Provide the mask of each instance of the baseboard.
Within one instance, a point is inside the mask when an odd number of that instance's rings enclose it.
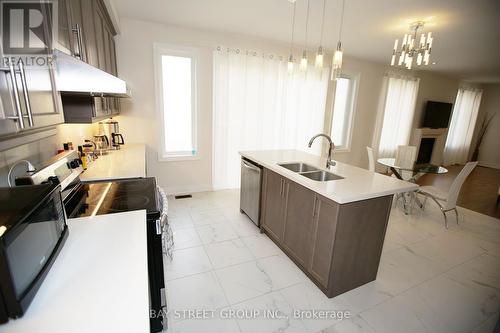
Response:
[[[480,161],[478,162],[479,166],[487,167],[491,168],[500,169],[500,164],[498,163],[493,163],[482,161]]]
[[[199,192],[212,191],[213,189],[212,185],[210,184],[193,185],[179,186],[169,187],[171,186],[164,186],[160,184],[160,186],[164,189],[168,196],[169,195],[180,195],[194,193]]]

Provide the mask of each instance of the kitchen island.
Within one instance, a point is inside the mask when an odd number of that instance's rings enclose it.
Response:
[[[69,332],[75,333],[102,332],[127,332],[146,333],[150,331],[147,253],[146,214],[144,210],[72,219],[67,220],[69,231],[67,240],[32,302],[23,317],[8,322],[0,327],[0,332],[11,333],[24,333]]]
[[[308,276],[328,297],[333,297],[358,287],[376,279],[377,272],[394,194],[418,189],[417,185],[379,174],[346,164],[337,162],[335,166],[326,169],[326,159],[300,151],[290,150],[274,150],[270,151],[240,151],[241,157],[263,167],[261,192],[260,227]],[[334,180],[323,181],[313,178],[324,171]]]

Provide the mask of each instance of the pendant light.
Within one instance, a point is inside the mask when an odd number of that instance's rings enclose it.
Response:
[[[325,12],[326,0],[323,0],[323,13],[321,27],[320,40],[320,44],[318,48],[317,55],[316,53],[315,65],[318,69],[323,67],[324,57],[324,50],[322,46],[323,44],[323,34],[324,28]]]
[[[291,30],[291,34],[290,53],[288,58],[287,67],[288,73],[293,73],[294,67],[293,51],[294,37],[295,18],[296,6],[296,1],[294,0],[289,0],[292,5],[292,15]]]
[[[341,20],[340,21],[339,36],[336,49],[334,54],[333,56],[332,63],[331,80],[336,80],[340,78],[342,63],[343,53],[341,40],[342,34],[343,22],[344,14],[345,0],[342,0]]]
[[[310,4],[309,0],[307,0],[306,22],[305,31],[305,45],[303,50],[302,57],[300,61],[299,69],[302,71],[306,71],[307,69],[308,62],[307,53],[307,44],[308,30],[308,26],[309,12]]]

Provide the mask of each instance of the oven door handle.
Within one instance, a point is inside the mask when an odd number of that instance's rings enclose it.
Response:
[[[156,233],[157,235],[161,235],[161,223],[160,219],[158,219],[155,221],[156,225]]]

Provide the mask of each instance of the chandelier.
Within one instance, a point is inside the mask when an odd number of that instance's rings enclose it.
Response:
[[[398,39],[395,40],[393,52],[391,60],[391,66],[404,66],[408,69],[412,68],[414,60],[416,59],[416,64],[419,66],[423,64],[428,66],[432,47],[433,39],[431,32],[427,32],[427,37],[423,32],[420,36],[420,40],[417,41],[418,30],[424,27],[424,21],[418,21],[410,24],[410,30],[414,33],[406,34],[404,35],[400,50],[398,50]],[[395,62],[398,57],[397,63]]]

